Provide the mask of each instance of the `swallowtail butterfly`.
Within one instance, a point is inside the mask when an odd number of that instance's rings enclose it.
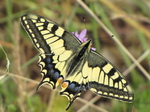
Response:
[[[40,52],[38,65],[41,67],[41,73],[43,77],[38,87],[38,89],[41,85],[46,84],[50,85],[54,90],[60,84],[62,89],[61,88],[60,94],[66,96],[70,101],[66,110],[68,109],[77,97],[79,97],[82,91],[90,89],[93,92],[99,95],[110,98],[114,98],[120,100],[128,102],[132,102],[134,98],[134,93],[122,74],[118,70],[117,68],[113,66],[110,62],[101,55],[91,49],[91,39],[83,43],[74,35],[64,28],[51,20],[38,15],[32,14],[26,14],[21,17],[21,22],[23,26],[29,35],[33,43],[39,52]]]

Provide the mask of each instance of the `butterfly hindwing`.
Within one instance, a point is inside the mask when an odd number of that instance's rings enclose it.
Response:
[[[59,84],[60,83],[63,81],[63,77],[64,76],[60,75],[60,71],[56,68],[55,69],[55,65],[57,64],[53,63],[53,56],[55,55],[51,54],[49,55],[41,54],[40,53],[39,58],[38,64],[41,68],[41,71],[42,79],[40,83],[40,85],[39,83],[37,90],[41,85],[46,84],[50,85],[54,90]]]
[[[90,60],[88,64],[89,67],[92,68],[91,73],[87,76],[89,76],[89,89],[97,94],[107,97],[112,98],[118,99],[124,101],[131,102],[133,100],[134,96],[133,97],[133,92],[129,85],[122,74],[107,60],[104,57],[97,53],[93,51],[89,54],[89,56]]]

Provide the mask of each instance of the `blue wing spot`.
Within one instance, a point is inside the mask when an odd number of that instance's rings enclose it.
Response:
[[[53,76],[54,79],[58,79],[60,75],[58,72],[55,72]]]
[[[46,67],[48,70],[53,68],[53,65],[52,64],[48,64],[47,66],[46,64]]]
[[[53,61],[48,55],[46,59],[45,58],[45,63],[49,64],[50,63]]]

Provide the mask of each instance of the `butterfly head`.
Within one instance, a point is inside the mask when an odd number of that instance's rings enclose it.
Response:
[[[91,44],[91,40],[89,40],[85,42],[80,45],[77,52],[78,52],[76,55],[76,59],[79,60],[85,58],[90,51],[92,43]]]
[[[86,50],[90,51],[92,44],[91,40],[87,40],[87,41],[81,44],[81,48],[84,50]]]

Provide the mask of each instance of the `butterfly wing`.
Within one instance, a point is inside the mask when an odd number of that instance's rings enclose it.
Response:
[[[134,97],[133,91],[132,90],[122,74],[107,60],[104,57],[97,53],[93,51],[89,54],[88,61],[88,70],[89,74],[88,77],[89,89],[97,94],[107,97],[112,98],[118,99],[124,101],[130,102],[133,101]]]
[[[54,88],[61,83],[66,76],[67,72],[68,67],[69,68],[68,64],[70,63],[70,60],[68,60],[74,53],[81,43],[77,38],[65,29],[56,23],[50,20],[38,15],[32,14],[26,14],[21,17],[21,22],[27,32],[31,38],[32,41],[37,49],[40,53],[39,57],[39,61],[38,63],[41,68],[41,73],[43,77],[43,78],[38,87],[43,84],[48,84],[52,86]]]

